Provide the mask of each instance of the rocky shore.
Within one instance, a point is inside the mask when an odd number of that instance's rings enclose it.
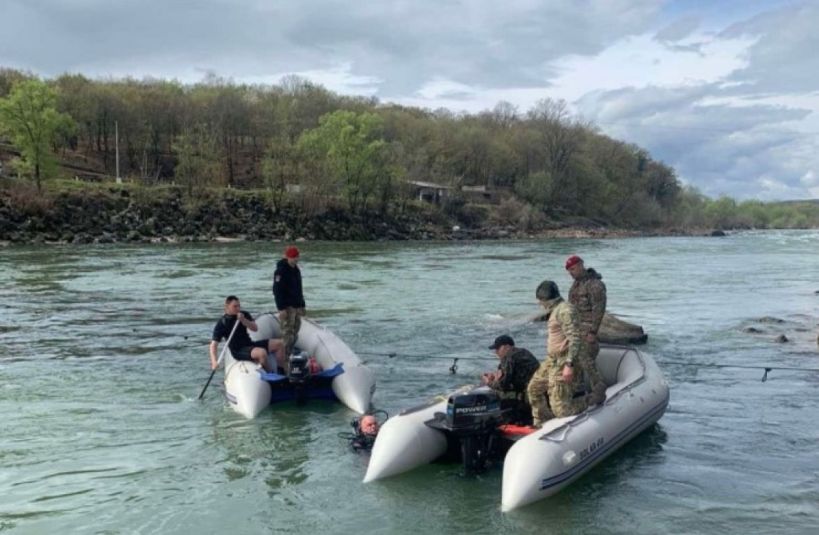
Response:
[[[613,237],[688,234],[693,233],[677,230],[649,231],[614,229],[585,221],[552,222],[535,229],[522,229],[512,225],[497,224],[490,215],[481,221],[465,223],[457,214],[448,215],[437,207],[412,203],[383,212],[373,210],[363,213],[352,213],[340,207],[328,206],[310,215],[308,210],[293,201],[277,210],[263,195],[229,190],[190,199],[178,189],[145,189],[133,191],[123,188],[78,190],[38,196],[7,188],[0,190],[0,244],[79,244],[102,243],[195,242],[240,240],[283,240],[290,241],[313,240],[348,241],[413,240],[515,239],[533,237]]]

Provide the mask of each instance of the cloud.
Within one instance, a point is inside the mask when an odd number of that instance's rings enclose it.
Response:
[[[729,195],[741,199],[755,198],[766,200],[810,197],[812,184],[805,184],[803,178],[810,170],[819,168],[819,136],[805,134],[792,126],[813,113],[810,109],[736,100],[732,90],[721,89],[719,82],[683,88],[630,88],[589,94],[577,103],[584,115],[600,125],[605,132],[647,148],[653,156],[673,166],[682,180],[695,186],[709,196]]]
[[[727,38],[746,37],[754,37],[755,43],[747,50],[747,66],[734,72],[729,79],[747,86],[747,92],[778,93],[792,93],[815,92],[819,87],[819,54],[815,54],[819,47],[819,34],[816,27],[819,20],[819,3],[805,3],[786,7],[779,10],[766,12],[756,16],[747,21],[735,24],[725,30],[721,35]]]
[[[672,43],[676,43],[691,35],[699,26],[702,20],[697,16],[687,16],[676,20],[676,21],[660,30],[653,38],[659,42]]]
[[[95,75],[151,75],[186,79],[205,69],[238,80],[288,73],[348,70],[351,76],[377,78],[379,95],[410,96],[429,81],[440,79],[486,88],[544,86],[553,73],[548,64],[567,54],[594,55],[624,36],[646,31],[659,10],[659,0],[563,1],[512,0],[500,3],[493,0],[452,1],[436,0],[351,2],[336,0],[266,2],[261,0],[176,2],[168,0],[120,0],[6,0],[0,30],[0,64],[22,66],[49,76],[68,70]]]

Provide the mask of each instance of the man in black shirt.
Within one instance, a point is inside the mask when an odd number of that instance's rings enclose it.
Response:
[[[209,351],[212,370],[218,366],[217,353],[218,345],[221,340],[229,338],[228,346],[234,359],[239,360],[254,361],[261,365],[266,371],[275,371],[273,367],[268,363],[267,354],[274,351],[280,366],[284,357],[281,350],[283,342],[279,339],[269,339],[254,341],[249,337],[248,329],[255,332],[258,328],[253,318],[249,313],[241,311],[239,299],[234,295],[226,297],[223,317],[219,319],[214,327]]]
[[[294,246],[290,246],[285,249],[283,257],[277,264],[274,276],[272,289],[279,314],[279,319],[281,327],[285,362],[289,358],[296,341],[301,322],[300,317],[305,315],[305,301],[303,295],[301,273],[298,266],[299,250]]]
[[[528,383],[540,364],[536,357],[526,349],[516,347],[513,339],[508,335],[502,335],[497,337],[489,349],[494,351],[496,355],[500,360],[497,371],[483,373],[481,382],[496,391],[499,397],[503,400],[502,406],[514,409],[513,417],[519,420],[526,419],[531,413],[526,394]]]

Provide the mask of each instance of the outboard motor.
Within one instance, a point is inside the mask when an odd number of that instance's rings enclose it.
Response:
[[[306,390],[307,384],[310,378],[310,370],[308,364],[308,358],[299,352],[294,352],[289,359],[289,364],[288,379],[293,386],[295,393],[295,397],[297,404],[303,404],[306,400]]]
[[[467,475],[479,473],[485,469],[487,461],[497,448],[497,426],[501,423],[503,413],[499,399],[496,393],[490,390],[453,395],[448,400],[446,414],[436,413],[433,419],[425,422],[428,426],[442,431],[459,441],[464,470]]]

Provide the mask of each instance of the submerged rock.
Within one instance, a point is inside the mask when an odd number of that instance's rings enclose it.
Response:
[[[789,340],[784,334],[780,334],[779,336],[775,338],[775,342],[780,343],[784,343],[789,342]]]

